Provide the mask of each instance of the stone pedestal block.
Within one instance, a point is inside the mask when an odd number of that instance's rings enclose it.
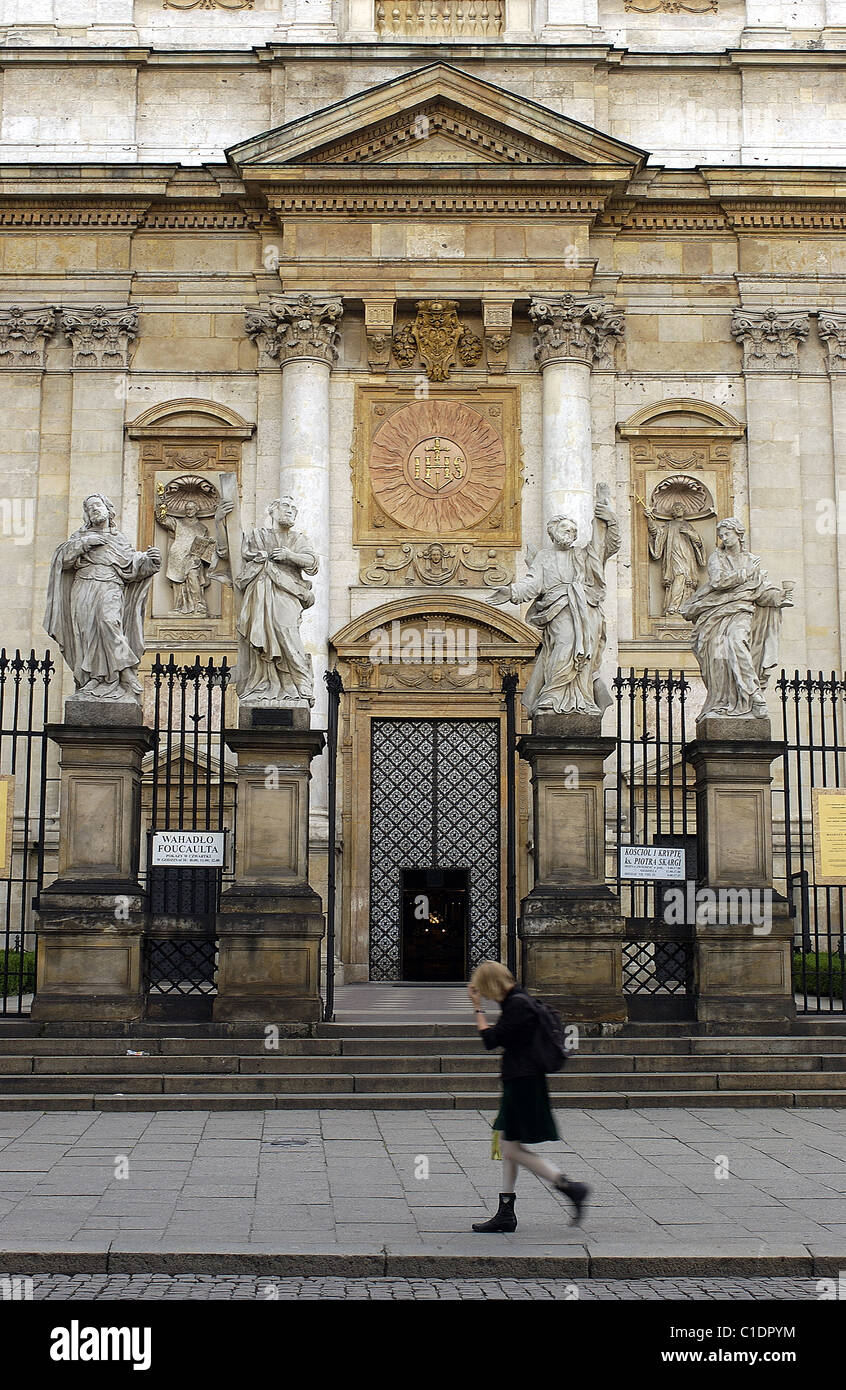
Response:
[[[687,755],[695,770],[700,867],[697,895],[695,938],[695,974],[698,1020],[707,1023],[727,1023],[740,1020],[790,1021],[795,1015],[791,968],[792,928],[787,901],[773,891],[772,852],[771,765],[781,747],[769,738],[768,720],[708,720],[697,724],[697,740],[689,746]]]
[[[518,930],[522,942],[524,983],[572,1019],[618,1021],[626,1019],[626,1005],[622,990],[622,942],[624,927],[616,897],[605,882],[605,825],[603,799],[604,762],[615,747],[615,739],[600,736],[601,719],[596,716],[540,714],[533,719],[533,732],[518,741],[518,751],[531,765],[533,794],[535,885],[522,903]]]
[[[139,725],[49,725],[48,734],[61,747],[61,788],[58,878],[41,892],[37,903],[38,963],[33,1019],[132,1020],[141,1018],[143,1005],[141,953],[144,928],[144,898],[138,879],[140,844],[140,798],[142,758],[152,744],[153,732]]]
[[[324,922],[321,900],[308,884],[309,765],[325,745],[323,731],[263,724],[226,732],[227,743],[238,755],[236,874],[234,886],[221,896],[218,924],[219,950],[218,991],[213,1014],[215,1020],[260,1022],[317,1021],[321,1016],[319,969]]]

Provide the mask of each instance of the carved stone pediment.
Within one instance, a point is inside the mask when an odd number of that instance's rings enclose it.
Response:
[[[643,151],[445,63],[433,63],[247,140],[226,152],[235,169],[252,181],[286,166],[321,165],[438,164],[449,163],[561,166],[626,170],[629,175],[639,170],[645,158]]]

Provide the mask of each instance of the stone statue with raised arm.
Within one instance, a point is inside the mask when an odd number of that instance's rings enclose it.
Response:
[[[608,485],[597,484],[591,542],[577,547],[578,525],[566,516],[554,516],[546,526],[552,544],[536,553],[526,578],[495,590],[488,601],[497,604],[532,600],[527,619],[542,631],[543,644],[521,700],[532,715],[544,712],[600,715],[612,700],[598,673],[606,639],[605,620],[602,606],[606,592],[604,573],[606,563],[620,548],[619,524],[611,506]]]
[[[298,511],[290,496],[275,499],[268,508],[270,525],[244,534],[241,539],[240,569],[233,573],[233,583],[240,600],[236,624],[239,641],[237,689],[241,705],[290,706],[311,706],[314,702],[314,680],[311,656],[305,651],[300,633],[301,614],[315,602],[311,585],[303,576],[316,574],[319,560],[304,534],[293,530]],[[234,507],[234,502],[223,500],[214,515],[218,528],[218,554],[226,555],[230,544],[221,524]]]
[[[734,517],[721,520],[717,526],[717,547],[708,558],[706,581],[683,606],[681,614],[693,624],[692,648],[698,660],[707,697],[699,718],[767,718],[768,712],[763,693],[771,670],[776,666],[783,609],[792,605],[793,582],[784,582],[780,588],[770,584],[759,557],[750,553],[745,544],[745,527]]]
[[[73,672],[78,700],[140,703],[141,686],[136,673],[144,651],[143,616],[152,577],[161,567],[162,555],[156,547],[137,553],[127,538],[117,530],[114,505],[102,494],[91,494],[83,503],[83,524],[54,554],[49,578],[44,626]]]

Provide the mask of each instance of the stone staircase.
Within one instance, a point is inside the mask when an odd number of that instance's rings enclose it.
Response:
[[[263,1030],[237,1029],[237,1025],[141,1024],[125,1027],[89,1024],[77,1030],[10,1019],[0,1022],[0,1110],[64,1110],[411,1109],[479,1109],[494,1113],[498,1099],[498,1056],[483,1052],[472,1023],[334,1023],[281,1038],[277,1050],[266,1049]],[[589,1024],[565,1071],[548,1079],[554,1107],[625,1108],[652,1106],[846,1106],[846,1019],[805,1019],[790,1034],[773,1030],[723,1036],[698,1034],[693,1025],[625,1025],[621,1030]]]

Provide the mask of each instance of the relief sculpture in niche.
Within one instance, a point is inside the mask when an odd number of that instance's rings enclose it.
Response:
[[[701,574],[705,567],[705,548],[703,538],[693,523],[716,515],[709,491],[701,481],[682,475],[674,475],[662,481],[654,488],[648,505],[637,495],[637,501],[643,509],[648,533],[648,546],[651,559],[660,566],[663,595],[662,608],[663,616],[670,618],[680,616],[683,605],[698,587]]]
[[[173,605],[169,617],[209,616],[205,592],[211,582],[210,573],[217,560],[215,540],[203,518],[213,517],[220,502],[220,495],[210,479],[192,475],[184,475],[164,483],[157,482],[156,524],[172,536],[167,552],[166,577],[172,587]]]

